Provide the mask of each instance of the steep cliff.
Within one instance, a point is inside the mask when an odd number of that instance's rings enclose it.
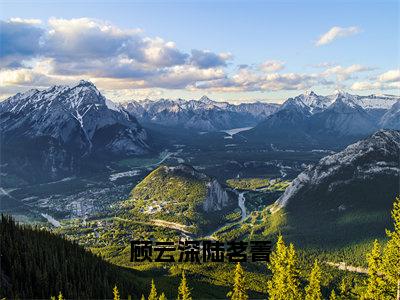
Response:
[[[223,186],[216,180],[188,165],[181,164],[177,166],[161,166],[145,177],[132,191],[129,199],[123,202],[122,207],[131,214],[127,217],[149,221],[161,220],[165,221],[172,222],[186,226],[193,232],[202,232],[207,229],[215,228],[225,222],[224,218],[224,214],[231,212],[238,207],[238,199],[236,194]]]

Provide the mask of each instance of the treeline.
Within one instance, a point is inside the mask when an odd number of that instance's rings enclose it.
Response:
[[[395,299],[400,300],[400,197],[395,200],[392,215],[394,222],[394,231],[387,230],[387,235],[389,239],[385,246],[382,248],[376,239],[371,250],[367,255],[368,269],[368,279],[360,286],[350,286],[343,280],[337,290],[332,289],[326,298],[322,293],[321,280],[324,275],[321,270],[320,263],[316,259],[310,273],[306,284],[301,282],[299,264],[294,244],[286,245],[282,236],[279,236],[275,249],[271,256],[270,262],[268,266],[272,273],[271,277],[266,283],[269,300],[321,300],[325,299],[334,300],[363,299],[361,300],[384,300]],[[248,300],[246,279],[241,265],[238,262],[232,280],[232,289],[226,296],[232,300]],[[182,273],[182,280],[178,290],[178,300],[192,300],[190,290],[184,273]],[[147,300],[166,300],[164,293],[158,294],[153,280]],[[120,300],[117,286],[114,289],[114,300]],[[141,300],[146,300],[145,296],[141,295]]]
[[[0,298],[22,299],[35,298],[48,299],[52,296],[57,296],[61,292],[65,298],[81,299],[94,298],[113,298],[112,290],[117,282],[123,292],[138,298],[145,289],[141,287],[140,281],[134,272],[111,264],[81,247],[76,243],[66,240],[46,230],[41,230],[36,227],[27,226],[16,224],[14,220],[10,217],[2,215],[0,225]]]
[[[65,298],[112,298],[116,300],[124,299],[159,300],[166,300],[165,294],[157,290],[154,280],[151,281],[150,292],[144,292],[143,281],[132,273],[108,263],[77,245],[51,233],[26,226],[16,225],[11,218],[2,216],[0,227],[1,241],[0,297],[19,298],[49,298],[61,300]],[[343,300],[352,299],[373,300],[400,299],[400,196],[395,200],[392,214],[395,230],[386,232],[389,240],[383,247],[376,240],[371,250],[367,255],[368,275],[364,283],[357,286],[349,286],[344,280],[340,285],[331,290],[329,295],[323,295],[321,281],[323,274],[320,266],[321,262],[315,261],[306,281],[301,278],[298,257],[293,244],[286,245],[281,235],[279,237],[268,266],[272,274],[265,282],[268,298],[272,300],[294,300],[303,299],[307,300],[338,299]],[[245,273],[240,264],[237,264],[231,283],[231,291],[225,296],[232,300],[249,300]],[[183,271],[181,281],[176,290],[177,300],[192,300],[191,288]],[[168,294],[176,294],[168,290]]]

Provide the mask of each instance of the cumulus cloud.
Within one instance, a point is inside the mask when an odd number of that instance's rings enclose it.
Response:
[[[192,64],[199,67],[200,68],[211,68],[216,67],[227,66],[227,61],[231,59],[232,59],[232,55],[229,53],[223,53],[217,54],[207,50],[198,50],[194,49],[192,50],[191,51],[191,57],[190,59]]]
[[[330,29],[330,30],[319,37],[315,44],[316,46],[320,46],[328,44],[332,42],[336,39],[338,38],[351,36],[360,33],[361,31],[358,27],[354,26],[350,27],[343,27],[335,26]]]
[[[1,45],[0,49],[1,67],[6,67],[10,65],[14,65],[19,64],[22,59],[29,59],[34,56],[39,55],[41,47],[40,42],[44,33],[44,29],[31,22],[27,22],[21,19],[12,19],[8,22],[0,21],[0,41]]]
[[[247,68],[241,69],[234,75],[228,78],[224,78],[203,82],[199,82],[196,86],[196,88],[203,89],[210,89],[216,91],[268,91],[291,90],[301,90],[308,89],[316,85],[329,85],[333,83],[317,74],[278,73],[268,73],[268,74],[257,72]]]
[[[367,90],[390,90],[399,89],[400,87],[400,83],[399,81],[395,82],[384,83],[380,82],[363,81],[359,82],[355,82],[351,85],[351,89],[356,91]]]
[[[381,82],[399,82],[400,80],[400,69],[396,69],[398,70],[390,70],[378,76],[378,80]]]
[[[233,58],[232,53],[216,53],[209,50],[193,49],[189,52],[181,50],[173,41],[164,40],[160,37],[147,37],[142,30],[135,28],[127,29],[118,27],[105,21],[87,18],[67,19],[52,18],[45,22],[33,19],[14,18],[7,21],[1,21],[2,30],[0,31],[1,45],[0,93],[9,93],[15,90],[19,91],[29,87],[44,87],[55,84],[70,84],[81,78],[89,79],[112,95],[111,90],[121,90],[120,97],[127,94],[129,89],[139,89],[143,95],[150,94],[150,90],[171,89],[230,91],[258,91],[303,90],[318,86],[329,86],[335,83],[333,79],[344,81],[354,78],[354,74],[368,71],[372,69],[359,65],[344,66],[336,65],[320,65],[326,69],[314,74],[283,72],[286,63],[276,60],[267,60],[261,64],[240,65],[228,71],[228,67]],[[393,86],[398,84],[399,70],[391,70],[375,78],[377,88]],[[364,89],[368,86],[362,81],[353,84],[355,89]],[[345,36],[341,33],[336,33],[330,41],[339,36]]]
[[[280,61],[272,60],[268,60],[261,64],[260,69],[264,71],[265,72],[269,73],[278,71],[284,69],[284,63]]]
[[[369,90],[378,89],[382,90],[399,89],[400,87],[400,70],[396,69],[398,70],[390,70],[383,73],[367,81],[362,81],[354,82],[351,87],[352,90]]]
[[[362,72],[366,72],[369,71],[374,70],[374,68],[363,66],[358,64],[354,64],[347,67],[345,67],[338,65],[331,67],[327,68],[323,73],[322,71],[322,75],[325,76],[335,75],[339,81],[344,81],[350,79],[354,74]]]
[[[122,29],[104,21],[88,18],[66,19],[51,18],[43,27],[38,20],[15,18],[2,22],[1,43],[6,46],[1,49],[2,67],[6,69],[5,74],[18,74],[22,81],[35,83],[36,73],[28,68],[29,64],[45,61],[47,65],[46,76],[62,76],[99,78],[122,79],[134,86],[161,87],[170,88],[183,88],[188,85],[192,85],[198,80],[209,80],[218,79],[225,75],[222,69],[233,56],[229,53],[223,53],[217,54],[210,51],[192,49],[191,53],[186,53],[178,48],[174,42],[166,41],[159,37],[146,37],[140,29]],[[12,68],[20,68],[19,73],[12,72]]]

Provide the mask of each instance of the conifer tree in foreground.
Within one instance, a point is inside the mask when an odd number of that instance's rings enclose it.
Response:
[[[165,296],[164,292],[160,295],[159,300],[167,300],[166,296]]]
[[[332,290],[330,295],[329,300],[337,300],[338,299],[334,290]]]
[[[184,271],[182,273],[182,277],[181,282],[178,289],[178,300],[192,300],[190,289],[188,286],[186,278]]]
[[[247,296],[245,281],[244,272],[240,264],[241,263],[237,263],[234,276],[234,282],[233,289],[232,291],[228,293],[228,295],[231,299],[232,300],[247,300],[248,298],[248,294]]]
[[[60,291],[58,296],[58,300],[63,300],[64,299],[63,296],[62,292]]]
[[[267,290],[269,295],[269,299],[274,300],[294,300],[301,299],[302,297],[299,286],[299,271],[297,265],[297,258],[293,243],[288,248],[285,244],[282,236],[280,235],[276,244],[276,249],[271,254],[268,266],[272,273],[272,278],[267,283]]]
[[[362,298],[365,299],[377,300],[385,298],[384,293],[385,295],[385,282],[383,278],[382,272],[382,268],[381,247],[378,241],[375,239],[371,252],[367,254],[368,268],[368,274],[367,287],[365,292]]]
[[[321,291],[321,287],[320,283],[321,279],[321,271],[317,260],[315,260],[314,265],[311,271],[309,279],[309,283],[307,287],[305,289],[306,294],[305,296],[305,300],[321,300],[323,299]]]
[[[152,279],[150,294],[149,295],[148,300],[157,300],[157,291],[155,286],[154,279]]]
[[[384,250],[382,261],[382,268],[384,273],[390,284],[396,287],[396,299],[400,300],[400,197],[396,197],[394,203],[392,212],[392,216],[394,223],[394,231],[385,230],[389,239]]]
[[[339,289],[340,289],[340,297],[346,299],[349,297],[350,293],[350,287],[346,281],[345,278],[342,278]]]
[[[115,285],[113,289],[113,299],[116,300],[120,300],[120,297],[118,289],[116,285]]]

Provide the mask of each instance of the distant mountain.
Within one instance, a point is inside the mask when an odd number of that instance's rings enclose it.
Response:
[[[367,138],[349,146],[339,153],[322,158],[316,166],[311,166],[300,174],[296,178],[277,201],[276,205],[285,212],[287,219],[286,232],[294,238],[301,240],[308,240],[311,244],[318,241],[322,246],[325,242],[334,243],[339,243],[339,241],[356,242],[356,239],[371,238],[382,236],[390,224],[390,211],[394,198],[399,193],[400,161],[400,131],[381,130]]]
[[[236,194],[220,184],[216,179],[209,176],[196,170],[191,166],[183,164],[175,166],[160,166],[143,179],[132,191],[128,200],[124,201],[122,205],[122,212],[125,218],[132,218],[139,219],[157,224],[163,224],[167,227],[180,228],[185,232],[194,233],[204,233],[226,222],[224,215],[231,212],[238,207],[238,199]]]
[[[253,129],[243,133],[249,140],[253,142],[278,143],[282,141],[286,141],[291,145],[295,147],[299,144],[305,143],[310,144],[314,143],[313,138],[307,133],[307,123],[312,114],[310,111],[310,107],[304,103],[302,97],[289,98],[274,114],[268,116],[266,120],[260,123]]]
[[[199,100],[187,100],[180,99],[176,100],[162,99],[154,101],[149,100],[139,101],[133,101],[125,104],[125,108],[134,115],[143,123],[152,123],[170,126],[177,126],[204,131],[214,131],[249,126],[253,126],[277,110],[280,105],[274,104],[258,102],[254,103],[244,103],[237,105],[230,104],[226,102],[220,102],[214,101],[203,95]]]
[[[254,128],[242,134],[249,138],[254,142],[270,144],[272,143],[284,147],[330,147],[339,148],[347,145],[374,132],[379,128],[383,128],[383,122],[381,120],[392,104],[400,100],[394,96],[389,96],[385,95],[381,96],[376,95],[364,96],[353,95],[340,91],[335,94],[328,96],[320,96],[311,91],[293,98],[289,98],[276,112],[268,117]],[[386,119],[390,119],[392,113],[387,114]]]
[[[400,100],[398,100],[383,116],[380,121],[380,125],[382,128],[391,129],[395,129],[400,130]]]
[[[336,95],[332,104],[324,110],[313,115],[310,120],[312,128],[313,134],[332,135],[336,137],[351,136],[359,136],[368,134],[376,130],[377,127],[370,115],[359,105],[354,100],[350,95],[341,93]]]
[[[331,97],[322,96],[318,95],[312,91],[310,91],[293,98],[296,100],[294,101],[302,102],[307,107],[308,107],[310,113],[316,113],[322,111],[332,104],[332,100]]]
[[[132,115],[122,108],[118,107],[103,96],[91,82],[81,81],[76,85],[71,87],[65,86],[54,86],[44,91],[34,90],[17,94],[0,103],[0,122],[2,154],[2,163],[6,163],[22,174],[30,174],[40,170],[47,174],[50,178],[54,179],[77,170],[81,161],[96,156],[106,157],[113,156],[122,156],[147,153],[149,149],[146,143],[147,138],[146,133]]]

